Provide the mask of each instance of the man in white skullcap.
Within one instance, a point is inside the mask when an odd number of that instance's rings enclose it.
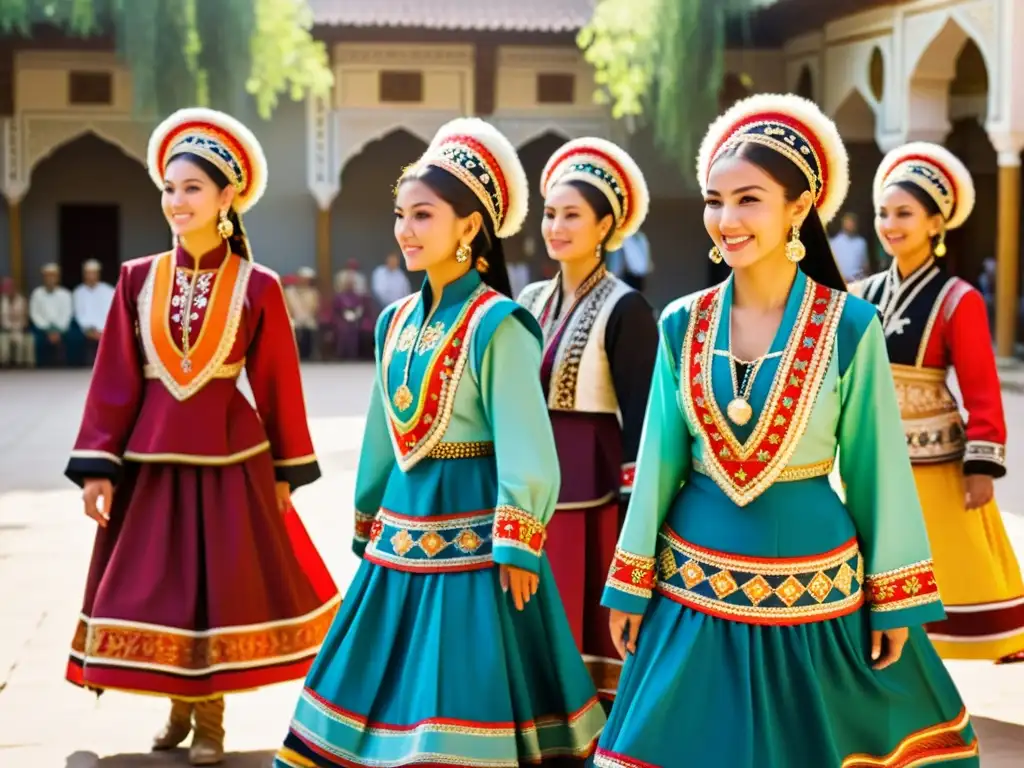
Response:
[[[312,268],[304,267],[298,269],[294,280],[285,287],[285,295],[291,317],[301,360],[309,360],[315,347],[315,342],[319,325],[320,293],[315,283],[316,273]]]
[[[60,284],[60,267],[54,263],[47,263],[41,270],[43,284],[32,292],[29,303],[29,312],[36,338],[36,357],[40,367],[56,367],[66,364],[68,334],[73,318],[73,305],[71,292]]]
[[[99,342],[114,295],[114,287],[102,281],[102,265],[98,260],[90,259],[84,263],[82,268],[83,282],[73,291],[74,318],[84,338],[84,351],[85,363],[90,366],[94,363]]]

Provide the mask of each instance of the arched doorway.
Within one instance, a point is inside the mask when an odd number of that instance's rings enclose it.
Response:
[[[93,257],[103,263],[103,279],[112,283],[116,280],[120,262],[165,250],[170,244],[170,233],[160,207],[160,195],[140,161],[90,132],[65,143],[40,162],[32,172],[29,190],[23,203],[22,224],[27,284],[31,287],[39,283],[39,268],[50,261],[61,263],[63,283],[72,288],[81,281],[81,264]]]
[[[874,234],[872,188],[875,173],[882,159],[883,155],[876,142],[876,117],[873,109],[861,91],[855,88],[851,90],[836,110],[833,119],[844,141],[849,157],[850,189],[841,211],[829,228],[830,234],[837,232],[840,227],[843,213],[853,213],[857,217],[859,234],[867,240],[872,271],[877,271],[889,263]]]
[[[418,159],[427,147],[426,142],[404,129],[396,129],[383,137],[366,145],[360,153],[347,162],[342,171],[340,192],[333,202],[331,214],[332,227],[331,236],[332,264],[339,270],[349,261],[355,259],[367,278],[375,267],[383,263],[388,255],[397,251],[394,235],[394,194],[395,186],[404,168]],[[410,276],[415,288],[420,276]]]
[[[554,153],[569,140],[566,137],[552,131],[548,131],[523,144],[518,150],[519,156],[525,170],[529,187],[529,206],[527,218],[520,234],[506,241],[505,246],[506,259],[510,264],[522,261],[528,265],[530,281],[542,279],[553,275],[556,270],[547,255],[541,235],[541,224],[543,215],[544,201],[540,193],[540,181],[543,168]]]

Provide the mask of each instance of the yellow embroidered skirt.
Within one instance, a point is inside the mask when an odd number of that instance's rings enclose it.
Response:
[[[965,507],[965,486],[961,463],[914,465],[914,474],[927,526],[940,593],[947,615],[946,621],[928,625],[929,636],[942,658],[954,659],[998,660],[1024,650],[1024,586],[1019,565],[1003,524],[1000,512],[994,500],[978,509],[968,511]]]

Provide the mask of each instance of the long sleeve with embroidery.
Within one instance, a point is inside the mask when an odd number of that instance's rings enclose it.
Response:
[[[947,326],[946,342],[968,417],[966,428],[967,445],[964,460],[964,474],[986,474],[998,478],[1006,474],[1005,457],[1006,428],[1000,384],[989,332],[987,311],[982,295],[975,290],[970,290],[962,297]]]
[[[495,563],[537,572],[544,533],[544,526],[554,514],[561,480],[557,453],[544,395],[536,371],[540,369],[541,353],[539,342],[517,317],[505,317],[497,327],[483,356],[479,377],[485,415],[492,429],[497,464],[498,494],[495,517],[493,550]]]
[[[686,478],[691,460],[691,437],[679,405],[678,364],[669,348],[663,318],[657,355],[637,461],[635,481],[626,517],[601,603],[609,608],[633,614],[643,614],[651,597],[654,583],[654,560],[658,533],[672,502]]]
[[[142,356],[136,332],[137,309],[134,296],[133,274],[149,267],[133,262],[122,266],[103,334],[100,341],[79,432],[65,472],[66,476],[78,485],[82,485],[86,479],[103,478],[116,482],[121,472],[123,454],[139,413],[144,389]]]
[[[369,541],[371,524],[381,505],[389,478],[396,464],[394,451],[388,429],[379,376],[375,375],[372,387],[357,471],[355,491],[355,530],[352,550],[361,558]]]
[[[871,601],[871,625],[877,631],[917,625],[945,618],[932,569],[929,543],[902,430],[899,410],[881,325],[874,312],[865,310],[866,321],[847,370],[840,377],[841,413],[838,432],[840,470],[846,489],[846,505],[856,527],[865,560],[865,581]]]
[[[276,275],[265,274],[264,279],[266,283],[258,301],[257,328],[247,351],[246,368],[257,410],[266,432],[274,462],[276,481],[289,483],[292,490],[319,479],[320,471],[309,432],[297,350],[282,288]]]

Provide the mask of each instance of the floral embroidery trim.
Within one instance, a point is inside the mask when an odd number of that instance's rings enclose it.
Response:
[[[187,371],[182,367],[183,354],[173,340],[171,331],[172,289],[178,270],[174,264],[174,252],[166,252],[153,260],[138,299],[139,318],[149,318],[139,323],[140,337],[146,358],[165,387],[176,400],[183,401],[193,396],[218,374],[234,346],[244,307],[248,284],[253,268],[251,263],[238,257],[227,256],[217,270],[217,275],[196,342],[191,348],[189,359],[194,362]]]
[[[862,576],[862,561],[857,540],[853,539],[826,553],[787,558],[749,557],[709,549],[686,542],[667,526],[660,532],[657,559],[659,574],[657,589],[662,595],[700,612],[738,622],[765,625],[792,625],[826,620],[854,612],[863,605]]]
[[[540,557],[546,537],[546,531],[544,526],[541,522],[524,510],[510,505],[501,505],[496,508],[493,526],[493,540],[495,546],[509,546]]]
[[[931,559],[898,569],[867,576],[867,587],[870,592],[871,610],[878,612],[891,612],[939,602],[940,597]]]
[[[357,510],[355,513],[355,529],[354,538],[359,542],[368,542],[371,535],[371,530],[375,519],[375,515],[361,512]]]
[[[636,472],[636,463],[627,463],[622,466],[620,476],[620,490],[625,492],[632,491],[634,485]]]
[[[848,756],[841,764],[841,768],[911,768],[976,756],[979,751],[979,743],[976,735],[968,741],[964,732],[971,721],[965,707],[954,719],[915,732],[904,738],[894,750],[884,756],[877,756],[861,753]]]
[[[401,571],[422,573],[455,572],[483,569],[493,565],[492,546],[492,530],[495,519],[494,511],[486,510],[443,516],[413,517],[381,508],[370,528],[369,543],[363,558],[379,565]]]
[[[738,441],[716,402],[712,385],[712,365],[715,340],[723,309],[719,287],[701,295],[691,313],[683,344],[681,372],[681,400],[691,424],[703,433],[706,446],[704,463],[710,476],[737,506],[745,506],[757,498],[774,483],[787,465],[804,433],[830,361],[837,327],[847,295],[807,279],[800,308],[770,391],[754,430],[744,444]]]
[[[607,581],[607,586],[631,595],[647,599],[652,598],[655,581],[655,558],[638,555],[616,548]]]
[[[492,306],[502,300],[502,296],[482,283],[469,297],[449,331],[430,358],[417,394],[416,406],[411,417],[404,422],[398,415],[387,397],[386,404],[391,437],[398,465],[404,471],[408,471],[428,455],[441,440],[450,422],[457,388],[469,361],[470,340],[480,323]],[[396,330],[402,327],[418,300],[418,295],[414,295],[396,311],[385,340],[380,373],[382,390],[388,392],[389,372],[395,349],[394,339]]]

